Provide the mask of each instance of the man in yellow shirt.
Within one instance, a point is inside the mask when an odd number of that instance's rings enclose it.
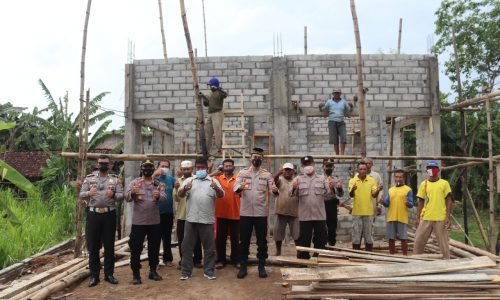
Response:
[[[383,187],[382,185],[377,186],[377,184],[371,176],[367,176],[367,168],[366,163],[360,162],[358,165],[358,174],[353,177],[349,182],[348,188],[350,197],[353,198],[353,205],[352,214],[353,218],[352,239],[352,243],[353,249],[361,249],[361,239],[364,238],[366,251],[373,251],[373,239],[372,234],[374,207],[371,197],[376,198]]]
[[[396,254],[395,241],[397,237],[401,240],[401,246],[403,255],[407,255],[408,245],[407,239],[408,239],[407,231],[408,217],[408,212],[409,208],[413,207],[413,192],[411,188],[404,184],[405,171],[401,170],[396,170],[394,174],[394,179],[396,186],[390,188],[386,197],[385,200],[380,200],[381,204],[388,208],[387,215],[387,238],[389,241],[389,248],[390,254]]]
[[[444,259],[450,259],[448,236],[448,229],[450,225],[450,218],[452,205],[451,190],[449,183],[446,180],[439,178],[439,166],[437,162],[432,160],[428,162],[426,167],[429,178],[420,184],[417,195],[419,201],[417,209],[417,230],[415,234],[414,254],[423,254],[426,243],[432,232],[435,234],[442,254]]]

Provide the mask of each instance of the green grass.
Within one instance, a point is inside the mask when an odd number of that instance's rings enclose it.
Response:
[[[472,210],[469,205],[468,210],[468,235],[472,242],[474,246],[483,249],[487,250],[480,232],[478,224],[471,210]],[[452,220],[452,230],[448,232],[450,237],[458,241],[463,242],[465,241],[465,236],[461,229],[456,225],[457,223]],[[481,210],[483,211],[478,211],[483,227],[486,232],[487,237],[489,237],[489,214],[488,210]],[[455,206],[453,210],[453,215],[458,222],[459,222],[461,227],[464,228],[464,224],[463,211],[461,206],[457,207]],[[499,225],[499,219],[497,214],[495,225],[498,231]]]
[[[0,212],[2,217],[0,221],[0,268],[3,268],[50,247],[67,239],[73,235],[74,229],[73,225],[75,204],[76,201],[74,193],[71,188],[65,186],[54,190],[48,195],[42,195],[38,194],[28,199],[18,199],[11,190],[0,190]]]

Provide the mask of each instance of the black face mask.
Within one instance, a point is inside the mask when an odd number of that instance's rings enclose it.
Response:
[[[223,169],[223,172],[228,175],[229,175],[233,174],[234,170],[234,168],[226,168],[228,169]]]
[[[107,172],[109,170],[109,166],[108,163],[99,163],[99,171],[102,172]]]
[[[330,175],[332,175],[333,171],[333,169],[326,169],[325,168],[324,173],[329,176]]]
[[[153,175],[154,171],[153,169],[144,169],[143,171],[143,175],[146,177],[151,177]]]
[[[252,160],[252,164],[254,167],[258,167],[261,166],[262,162],[262,159],[258,158]]]
[[[193,175],[189,172],[185,173],[183,173],[184,178],[188,178],[192,176]]]

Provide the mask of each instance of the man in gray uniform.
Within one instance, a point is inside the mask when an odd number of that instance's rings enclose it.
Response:
[[[80,198],[88,208],[85,233],[86,233],[86,239],[87,249],[89,253],[89,269],[91,274],[88,286],[91,287],[96,286],[99,282],[100,264],[99,251],[102,244],[104,247],[104,280],[112,284],[117,284],[118,280],[113,276],[115,259],[114,252],[114,248],[116,224],[116,214],[115,201],[122,201],[124,196],[122,184],[116,175],[108,174],[109,164],[109,157],[105,155],[101,155],[98,159],[98,172],[87,175],[83,182],[80,192]]]
[[[254,228],[257,241],[257,257],[259,261],[258,269],[260,278],[268,277],[265,268],[265,261],[268,256],[266,234],[267,236],[267,220],[269,213],[269,201],[268,203],[269,192],[273,191],[277,193],[279,192],[274,184],[274,180],[272,174],[261,167],[263,155],[263,150],[259,148],[254,148],[250,158],[251,166],[241,170],[237,176],[236,182],[233,189],[237,193],[241,193],[240,204],[240,269],[236,278],[244,278],[247,274],[247,266],[251,236]]]
[[[130,261],[130,265],[133,272],[133,285],[142,284],[140,273],[140,256],[142,252],[145,238],[147,237],[148,245],[148,257],[150,270],[148,278],[157,282],[162,279],[157,272],[157,267],[159,263],[159,253],[161,241],[161,233],[159,201],[165,201],[164,185],[152,177],[155,170],[154,163],[147,159],[141,166],[142,177],[137,178],[131,181],[127,187],[126,192],[126,198],[127,202],[133,202],[133,212],[132,225],[129,242],[129,246],[131,251]]]

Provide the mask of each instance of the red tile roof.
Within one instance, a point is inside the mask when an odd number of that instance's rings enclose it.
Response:
[[[41,151],[28,151],[26,152],[8,152],[0,153],[0,159],[4,160],[8,164],[13,167],[17,170],[24,176],[29,179],[33,180],[40,179],[42,175],[41,168],[47,166],[46,161],[49,157],[45,152]]]

